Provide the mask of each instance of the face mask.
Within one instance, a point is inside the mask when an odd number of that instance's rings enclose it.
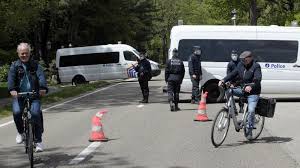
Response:
[[[236,54],[232,54],[231,57],[233,61],[237,61],[238,57]]]
[[[195,55],[201,55],[201,50],[195,50]]]

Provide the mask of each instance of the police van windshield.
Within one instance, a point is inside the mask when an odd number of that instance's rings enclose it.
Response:
[[[181,41],[180,39],[178,49],[180,58],[184,61],[188,61],[189,58],[192,53],[193,46],[201,46],[202,54],[200,59],[204,62],[227,62],[231,59],[229,56],[232,49],[238,50],[238,55],[243,51],[248,50],[252,51],[257,61],[262,62],[271,62],[294,63],[297,61],[298,47],[298,41],[291,41],[269,40],[236,40],[214,39],[186,39]]]

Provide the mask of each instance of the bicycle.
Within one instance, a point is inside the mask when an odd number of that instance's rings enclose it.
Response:
[[[29,154],[28,155],[29,160],[30,164],[30,167],[33,167],[34,163],[33,152],[35,145],[34,138],[35,140],[34,129],[34,125],[31,114],[30,109],[31,111],[31,102],[33,98],[37,96],[37,93],[35,92],[22,92],[18,93],[18,96],[24,98],[24,110],[22,116],[24,127],[24,139],[25,153]]]
[[[228,133],[229,128],[230,124],[230,118],[232,118],[236,132],[239,132],[241,128],[242,129],[244,130],[244,136],[247,138],[246,134],[247,128],[246,126],[248,122],[248,115],[249,115],[247,107],[243,109],[243,111],[242,120],[238,121],[237,116],[238,112],[236,107],[234,97],[232,93],[232,90],[237,87],[232,87],[227,83],[221,86],[225,89],[225,101],[226,99],[225,105],[217,114],[214,119],[211,131],[211,138],[212,144],[216,147],[220,146],[224,141]],[[260,135],[264,127],[265,118],[264,117],[257,114],[255,114],[254,124],[253,127],[254,127],[252,131],[252,139],[247,139],[250,141],[257,139]],[[220,133],[218,132],[223,132],[220,139],[218,139],[216,134]],[[246,97],[242,97],[242,100],[245,105],[247,99]]]

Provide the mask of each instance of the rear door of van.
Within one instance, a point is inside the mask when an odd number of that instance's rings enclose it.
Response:
[[[137,58],[138,58],[132,51],[128,50],[124,50],[123,52],[124,58],[124,63],[123,65],[125,69],[126,74],[125,72],[126,78],[134,77],[133,76],[129,76],[127,72],[135,66],[137,65]]]
[[[300,82],[300,71],[299,48],[299,40],[295,38],[299,36],[299,34],[283,32],[257,31],[257,41],[260,45],[254,52],[261,66],[262,70],[262,93],[270,93],[274,94],[278,93],[283,94],[295,94],[300,93],[300,88],[299,90]]]

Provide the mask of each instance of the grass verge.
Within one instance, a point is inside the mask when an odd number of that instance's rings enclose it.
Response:
[[[59,87],[59,91],[53,93],[46,96],[42,99],[42,104],[48,104],[58,102],[71,97],[77,96],[84,93],[98,89],[109,85],[111,83],[104,81],[100,81],[98,82],[80,85],[75,87],[76,86],[63,87]],[[11,109],[11,105],[7,105],[3,107],[0,107],[0,118],[6,117],[12,114]],[[7,93],[7,88],[6,91]]]

